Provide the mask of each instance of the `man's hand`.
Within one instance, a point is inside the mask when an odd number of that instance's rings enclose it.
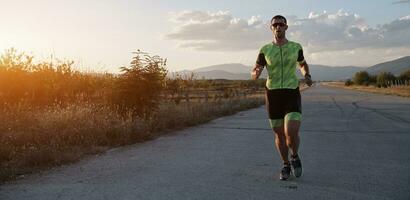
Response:
[[[255,65],[255,66],[252,71],[251,74],[253,80],[254,80],[258,79],[262,72],[263,68],[263,67],[259,65]]]
[[[311,75],[309,74],[305,74],[305,82],[309,87],[312,86],[313,82],[312,83]]]

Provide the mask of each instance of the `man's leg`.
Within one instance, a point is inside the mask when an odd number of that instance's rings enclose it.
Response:
[[[282,119],[278,119],[274,120],[270,119],[270,123],[275,135],[275,145],[283,162],[283,167],[280,174],[280,179],[283,180],[287,180],[290,176],[291,169],[289,159],[289,149],[287,145],[286,144],[286,138],[284,126],[284,120]]]
[[[300,177],[302,173],[302,167],[300,159],[298,155],[299,143],[300,143],[299,132],[301,116],[302,115],[298,112],[291,112],[286,115],[284,125],[285,123],[284,129],[286,137],[286,143],[289,148],[292,151],[291,160],[292,167],[294,168],[294,173],[296,177]]]
[[[294,120],[287,120],[289,121],[285,121],[285,128],[284,128],[286,139],[286,143],[289,148],[292,152],[292,155],[297,155],[298,153],[299,146],[300,142],[299,133],[300,121]]]
[[[287,163],[289,162],[288,151],[288,147],[286,143],[286,138],[284,129],[284,125],[281,125],[283,126],[273,128],[275,135],[275,142],[276,148],[278,151],[283,162],[283,163]]]

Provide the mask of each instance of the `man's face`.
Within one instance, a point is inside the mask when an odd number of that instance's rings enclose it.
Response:
[[[285,33],[288,27],[286,24],[284,19],[275,19],[272,21],[271,28],[272,30],[274,35],[279,38],[281,38],[285,36]]]

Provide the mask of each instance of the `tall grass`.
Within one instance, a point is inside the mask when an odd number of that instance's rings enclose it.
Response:
[[[185,79],[164,79],[164,69],[158,64],[165,64],[158,57],[154,57],[156,62],[147,62],[148,67],[140,66],[135,66],[126,70],[121,75],[105,74],[88,74],[77,71],[72,68],[73,62],[53,61],[34,63],[33,57],[18,53],[12,49],[0,57],[0,182],[16,178],[20,175],[63,164],[73,162],[86,155],[96,153],[112,147],[140,142],[155,138],[166,130],[173,130],[206,122],[217,117],[234,113],[238,111],[256,107],[263,104],[263,95],[254,95],[263,87],[248,81],[216,81]],[[157,77],[155,87],[158,93],[147,95],[152,91],[146,89],[153,87],[148,80]],[[242,92],[247,95],[237,95]],[[202,98],[205,92],[207,98]],[[134,60],[134,64],[139,62]]]
[[[99,152],[111,147],[135,143],[155,138],[161,131],[173,129],[177,129],[202,123],[221,116],[232,114],[239,111],[260,106],[264,102],[262,97],[255,96],[239,99],[231,99],[214,102],[195,102],[175,104],[171,102],[163,103],[150,118],[144,119],[120,115],[109,107],[100,106],[96,104],[76,104],[63,107],[55,106],[42,109],[38,108],[31,108],[21,104],[13,108],[0,110],[0,129],[1,133],[0,140],[0,180],[8,180],[20,175],[32,172],[40,169],[72,162],[86,154]]]

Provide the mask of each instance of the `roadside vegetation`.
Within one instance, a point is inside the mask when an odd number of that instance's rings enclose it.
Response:
[[[354,76],[352,81],[349,79],[345,81],[345,85],[348,86],[353,85],[370,86],[374,86],[380,88],[394,87],[405,86],[410,86],[410,69],[402,73],[397,77],[393,74],[389,72],[382,72],[376,75],[370,75],[368,72],[364,71],[357,72]]]
[[[253,81],[207,80],[196,79],[194,74],[185,75],[177,74],[169,78],[165,59],[138,51],[133,54],[130,66],[122,67],[120,74],[100,73],[85,73],[74,69],[74,62],[54,60],[35,62],[32,56],[9,49],[0,58],[0,182],[14,179],[25,174],[76,161],[85,155],[98,153],[113,147],[141,142],[155,138],[170,131],[206,122],[221,116],[232,114],[239,111],[257,107],[264,103],[264,80]]]
[[[344,83],[340,82],[333,82],[323,83],[326,85],[340,87],[348,89],[351,89],[368,92],[385,94],[401,96],[406,97],[410,97],[410,69],[405,71],[398,76],[397,77],[393,74],[389,72],[382,72],[376,75],[372,75],[365,71],[358,72],[354,75],[352,80],[350,79],[346,80]]]

